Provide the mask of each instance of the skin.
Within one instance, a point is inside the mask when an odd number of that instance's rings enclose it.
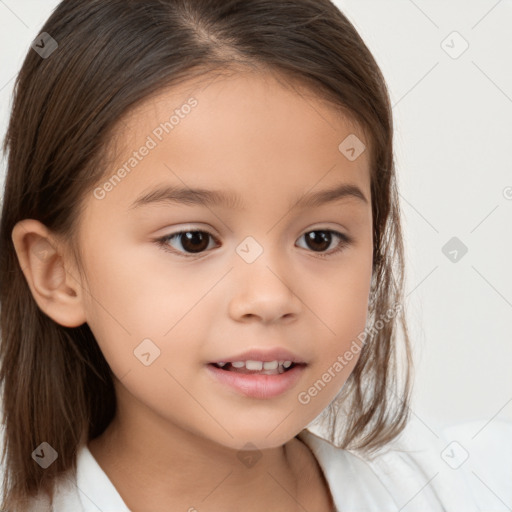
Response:
[[[352,162],[337,147],[350,133],[365,141],[363,133],[330,105],[299,86],[290,87],[275,75],[247,72],[211,79],[206,87],[190,83],[169,89],[146,101],[120,124],[116,158],[107,179],[142,145],[155,128],[192,96],[199,102],[156,147],[102,199],[87,194],[78,232],[84,267],[80,275],[66,243],[35,219],[24,219],[13,229],[13,241],[30,289],[40,308],[57,323],[72,328],[87,322],[114,374],[118,406],[114,420],[100,437],[88,442],[89,449],[132,511],[182,510],[261,510],[261,495],[276,510],[332,511],[331,495],[314,455],[296,436],[328,406],[346,381],[358,359],[358,354],[307,404],[300,404],[296,395],[312,386],[365,328],[371,277],[373,240],[368,149]],[[291,390],[271,399],[247,398],[211,378],[205,364],[251,348],[286,347],[309,363],[300,380]],[[128,209],[137,196],[160,183],[234,191],[242,196],[246,209],[162,203]],[[304,193],[326,189],[341,182],[358,185],[368,202],[352,197],[308,209],[289,209]],[[205,230],[212,234],[202,253],[188,257],[183,236],[167,243],[176,253],[167,252],[153,240],[189,228]],[[308,243],[305,233],[334,229],[354,239],[338,253],[331,253],[341,243],[335,235],[322,248]],[[236,247],[249,235],[263,248],[263,253],[250,265],[237,254]],[[147,367],[134,356],[134,349],[147,337],[160,349],[160,355]],[[249,468],[236,457],[248,441],[256,445],[262,458]],[[36,256],[41,247],[47,247],[44,259]]]

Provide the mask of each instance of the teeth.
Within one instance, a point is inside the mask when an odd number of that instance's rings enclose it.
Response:
[[[230,363],[235,368],[244,368],[244,367],[248,370],[258,371],[265,370],[277,370],[282,374],[283,367],[287,369],[292,365],[292,361],[281,361],[273,360],[275,361],[266,362],[251,360],[246,361],[234,361]],[[221,367],[225,366],[228,363],[220,362],[216,364]]]
[[[257,361],[249,360],[245,362],[245,365],[248,370],[255,370],[259,371],[262,370],[263,366],[263,362],[259,361]]]

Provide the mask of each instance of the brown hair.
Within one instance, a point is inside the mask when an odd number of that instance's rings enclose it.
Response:
[[[116,402],[111,371],[87,323],[72,329],[58,324],[39,310],[18,262],[11,236],[14,225],[24,218],[35,218],[72,243],[77,261],[76,228],[85,196],[108,172],[108,155],[118,121],[149,96],[191,78],[248,66],[282,74],[348,114],[368,135],[371,152],[371,185],[374,245],[372,282],[368,318],[372,324],[385,316],[392,305],[401,304],[403,292],[403,250],[398,196],[394,170],[392,113],[385,81],[375,60],[350,21],[328,0],[83,0],[63,0],[41,29],[55,39],[59,47],[46,59],[29,49],[16,81],[12,111],[3,149],[9,152],[0,231],[1,368],[0,375],[3,397],[5,474],[3,509],[23,510],[24,499],[42,491],[52,497],[54,480],[69,469],[76,472],[76,452],[81,441],[99,436],[114,417]],[[359,361],[339,394],[328,409],[329,440],[344,448],[370,454],[400,434],[408,421],[411,357],[405,315],[397,315],[370,333],[362,347]],[[31,459],[31,452],[45,440],[59,453],[56,461],[44,470]],[[401,325],[405,364],[400,366],[397,329]],[[404,380],[398,378],[398,369],[404,368]]]

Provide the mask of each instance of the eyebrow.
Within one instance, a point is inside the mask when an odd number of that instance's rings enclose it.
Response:
[[[162,185],[140,196],[130,205],[129,210],[135,209],[146,205],[175,203],[179,204],[205,206],[214,206],[221,205],[228,208],[241,210],[245,209],[242,199],[239,195],[231,191],[211,190],[200,188],[183,188],[171,185]],[[315,207],[341,200],[355,198],[368,204],[368,200],[360,188],[353,184],[344,183],[331,188],[320,191],[306,193],[294,203],[289,205],[289,209]]]

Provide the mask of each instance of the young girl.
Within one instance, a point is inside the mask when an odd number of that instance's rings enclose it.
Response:
[[[4,422],[4,510],[109,511],[301,511],[477,510],[454,472],[441,482],[413,450],[394,455],[388,448],[408,424],[411,360],[403,303],[403,252],[393,154],[391,109],[386,86],[377,64],[350,21],[328,0],[63,0],[35,39],[17,79],[13,109],[4,148],[9,157],[1,225],[1,374]]]

